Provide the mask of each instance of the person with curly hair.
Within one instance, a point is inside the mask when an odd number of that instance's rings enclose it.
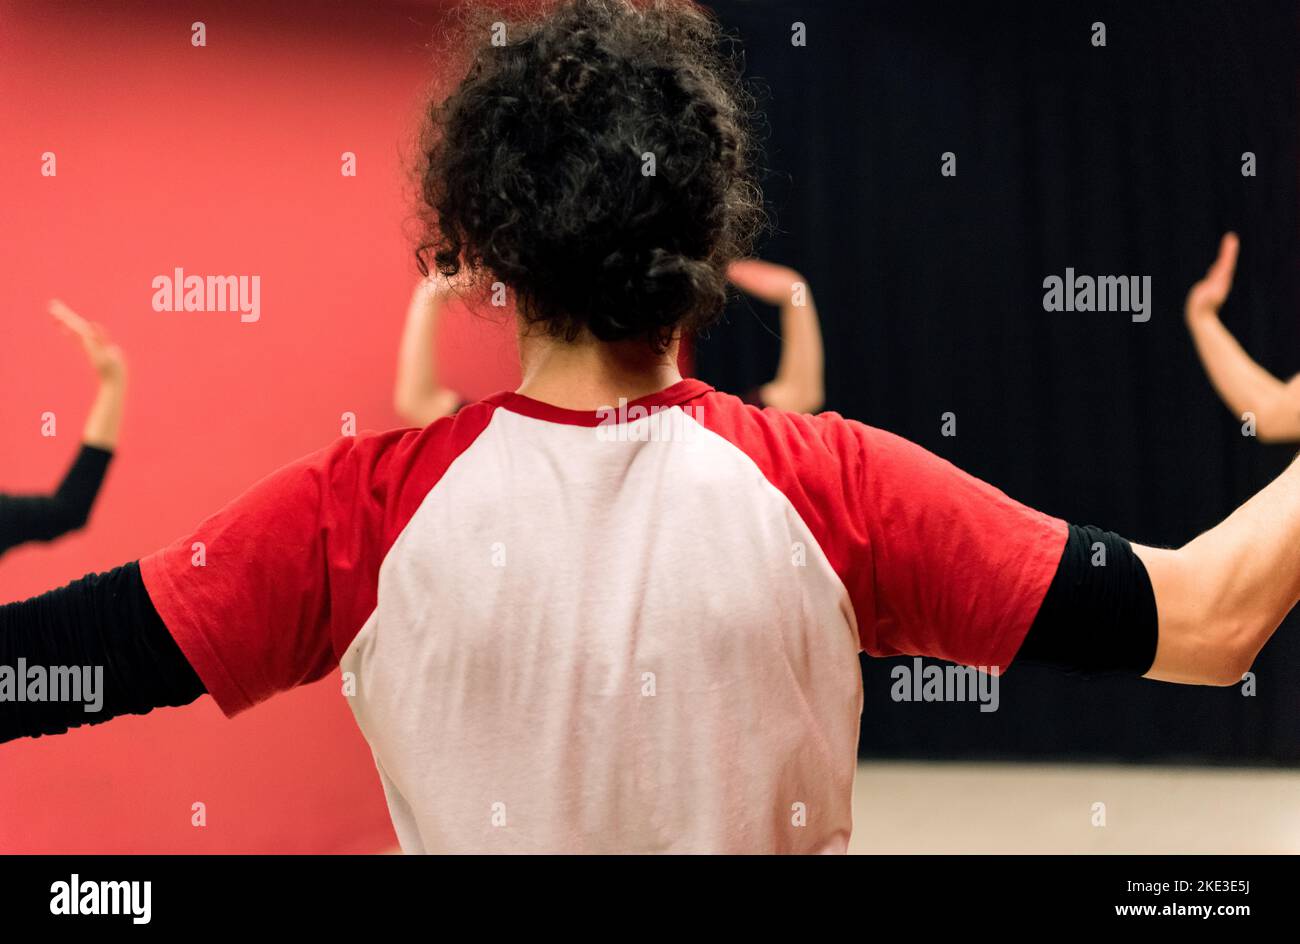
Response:
[[[421,428],[349,437],[274,473],[179,540],[137,562],[0,609],[0,741],[192,701],[206,691],[231,716],[341,666],[343,693],[372,749],[401,846],[408,852],[845,852],[863,691],[857,654],[934,656],[997,674],[1019,659],[1085,674],[1119,673],[1190,684],[1235,684],[1300,595],[1300,467],[1295,465],[1221,524],[1179,549],[1149,548],[1032,510],[902,438],[835,415],[759,409],[677,373],[679,342],[717,316],[726,296],[728,267],[746,256],[762,214],[751,165],[747,102],[715,21],[687,0],[566,0],[528,23],[511,23],[505,45],[484,40],[458,87],[430,109],[421,176],[425,236],[416,248],[420,266],[465,290],[496,283],[514,293],[523,383]],[[76,702],[4,698],[17,665],[105,665],[101,709],[91,717]]]
[[[740,259],[728,265],[727,281],[763,302],[778,307],[781,327],[780,352],[776,375],[771,381],[745,392],[741,399],[753,405],[803,412],[817,412],[824,402],[824,355],[818,316],[805,278],[794,270],[762,259]],[[435,277],[420,280],[412,293],[401,338],[394,389],[394,409],[399,417],[415,426],[424,426],[453,413],[466,404],[458,392],[441,382],[438,368],[437,337],[445,306],[453,294],[445,281]]]

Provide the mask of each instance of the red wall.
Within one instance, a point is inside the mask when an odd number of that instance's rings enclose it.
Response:
[[[410,214],[404,173],[422,89],[436,64],[434,7],[368,4],[156,5],[84,3],[0,3],[0,201],[3,238],[0,329],[0,490],[51,488],[73,455],[95,384],[77,346],[54,331],[43,306],[54,295],[107,326],[128,354],[132,379],[121,447],[88,529],[51,545],[23,548],[0,558],[0,600],[13,600],[140,556],[173,539],[270,470],[339,436],[341,413],[354,411],[361,429],[396,426],[390,403],[396,345],[414,272],[403,227]],[[368,750],[332,677],[227,722],[209,700],[51,738],[0,745],[0,852],[319,852],[380,850],[394,842]],[[478,396],[518,382],[509,328],[463,313],[451,315],[442,352],[447,377],[467,395]],[[179,266],[191,274],[261,275],[261,320],[243,325],[235,312],[153,312],[151,280]],[[207,48],[191,47],[190,24],[201,18],[207,25]],[[339,174],[344,150],[358,154],[358,177]],[[57,178],[39,175],[44,151],[57,154]],[[59,418],[56,438],[39,435],[45,410]],[[208,826],[191,827],[191,805],[206,803]]]

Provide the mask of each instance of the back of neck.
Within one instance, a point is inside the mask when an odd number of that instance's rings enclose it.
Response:
[[[523,380],[517,392],[530,398],[562,408],[576,410],[595,410],[624,398],[629,401],[658,392],[682,379],[677,366],[678,341],[674,340],[669,349],[661,353],[642,342],[623,342],[607,343],[588,337],[568,342],[546,336],[519,334],[519,348]]]

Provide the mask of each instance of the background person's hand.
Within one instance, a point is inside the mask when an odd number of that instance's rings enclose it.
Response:
[[[727,277],[737,287],[760,300],[780,309],[781,331],[781,351],[775,379],[759,388],[759,398],[764,405],[794,412],[814,412],[822,408],[824,401],[824,357],[818,317],[806,280],[799,272],[789,267],[755,258],[734,261],[728,268]]]
[[[1222,237],[1218,256],[1203,278],[1194,284],[1189,291],[1185,305],[1185,312],[1188,322],[1215,316],[1226,301],[1232,286],[1239,249],[1239,239],[1235,233],[1229,232]]]
[[[66,331],[77,336],[81,342],[88,358],[101,380],[122,380],[125,376],[126,370],[125,359],[120,347],[111,342],[103,326],[86,320],[59,299],[49,301],[48,311],[63,327]]]
[[[730,263],[726,276],[737,287],[763,301],[775,306],[792,305],[793,285],[806,281],[795,269],[758,259],[745,259]]]

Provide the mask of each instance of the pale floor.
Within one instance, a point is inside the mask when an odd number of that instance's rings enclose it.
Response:
[[[866,762],[859,764],[854,791],[854,830],[849,849],[850,854],[1006,853],[1191,854],[1300,854],[1300,771],[1263,769],[1033,764]],[[1097,803],[1104,804],[1104,825],[1093,825]]]
[[[850,853],[1300,853],[1300,770],[1124,766],[866,762],[859,766],[854,795],[854,829]],[[1095,803],[1104,803],[1105,826],[1093,825]]]

